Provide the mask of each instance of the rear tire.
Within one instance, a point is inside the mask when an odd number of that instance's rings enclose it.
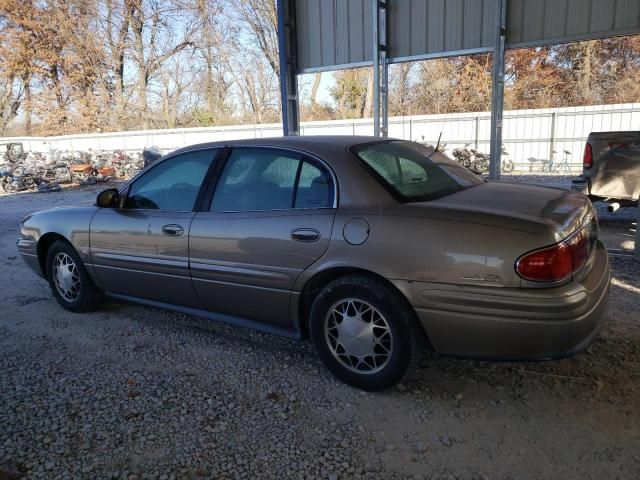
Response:
[[[364,275],[349,275],[331,282],[318,294],[311,308],[310,321],[310,333],[312,341],[322,362],[335,377],[352,386],[369,391],[384,390],[401,381],[416,365],[420,355],[424,334],[418,326],[414,311],[403,297],[394,289],[383,281]]]
[[[86,270],[83,263],[75,249],[68,243],[58,239],[52,244],[47,253],[47,277],[52,293],[60,305],[67,310],[75,312],[85,312],[93,310],[98,306],[102,298],[102,292],[95,284]]]

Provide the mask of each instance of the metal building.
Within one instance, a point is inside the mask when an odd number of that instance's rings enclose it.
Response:
[[[387,66],[392,63],[477,53],[493,53],[493,70],[491,166],[491,178],[498,178],[501,139],[505,49],[554,44],[580,40],[640,33],[640,0],[278,0],[279,32],[284,134],[299,133],[297,74],[372,65],[374,69],[374,130],[376,135],[387,135]]]

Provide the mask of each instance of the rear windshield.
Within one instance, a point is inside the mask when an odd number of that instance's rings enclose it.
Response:
[[[418,143],[403,141],[391,141],[360,145],[350,150],[371,170],[375,177],[401,201],[408,202],[424,201],[440,197],[484,183],[478,176],[439,153],[429,157],[432,150]]]

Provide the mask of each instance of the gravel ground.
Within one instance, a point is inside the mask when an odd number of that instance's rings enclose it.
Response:
[[[322,367],[309,344],[295,342],[166,311],[111,301],[92,314],[70,314],[56,305],[46,283],[28,270],[15,251],[17,221],[29,212],[49,206],[91,202],[97,188],[86,188],[48,194],[22,194],[0,197],[0,312],[0,479],[15,478],[316,478],[335,479],[358,478],[517,479],[521,478],[640,479],[640,263],[626,257],[611,258],[614,275],[608,321],[601,335],[587,352],[567,360],[538,363],[493,363],[426,356],[413,376],[392,391],[368,395],[337,382]]]

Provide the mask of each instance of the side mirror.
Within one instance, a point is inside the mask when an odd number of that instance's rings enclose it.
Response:
[[[113,188],[102,191],[98,195],[96,201],[96,205],[101,208],[114,208],[119,207],[120,203],[120,194],[118,189]]]

